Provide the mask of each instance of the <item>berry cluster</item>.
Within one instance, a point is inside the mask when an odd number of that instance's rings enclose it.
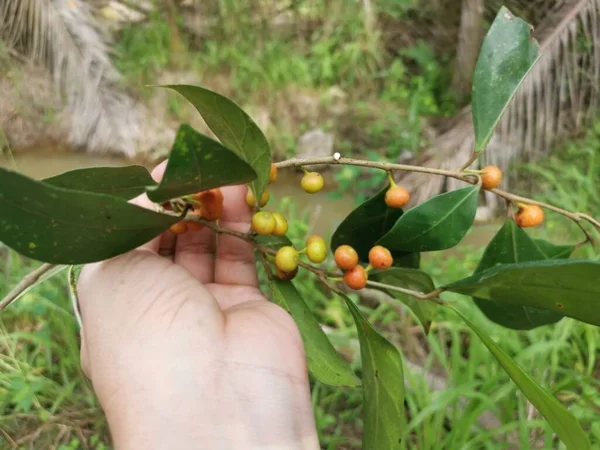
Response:
[[[194,212],[190,214],[198,219],[203,219],[207,221],[215,221],[221,218],[223,210],[223,202],[224,198],[220,189],[216,188],[194,194],[184,199]],[[194,220],[188,219],[175,223],[170,227],[170,231],[176,234],[181,234],[190,231],[198,231],[204,228],[204,225]],[[171,208],[171,205],[165,205]]]
[[[359,264],[359,256],[355,249],[348,245],[341,245],[334,251],[334,259],[337,266],[343,273],[343,280],[349,288],[357,290],[364,288],[367,284],[369,271],[373,269],[386,270],[393,265],[393,256],[387,248],[377,245],[371,248],[368,255],[369,264],[365,267]],[[307,238],[304,249],[298,250],[291,246],[284,246],[279,249],[274,257],[270,257],[276,268],[276,276],[283,280],[293,279],[297,273],[300,262],[300,255],[304,253],[311,263],[320,264],[326,260],[328,251],[326,243],[322,237],[314,235]],[[211,189],[184,198],[184,208],[193,210],[192,215],[209,222],[218,220],[222,216],[223,206],[223,195],[220,189]],[[258,235],[285,236],[288,231],[288,221],[281,213],[258,210],[252,215],[251,224],[252,231]],[[516,223],[521,227],[532,227],[541,224],[544,219],[544,214],[541,208],[536,205],[517,203],[519,209],[515,216]],[[411,200],[409,191],[395,182],[391,173],[388,173],[390,185],[385,195],[385,203],[390,208],[403,208]],[[483,189],[496,189],[502,182],[502,171],[496,166],[487,166],[480,170],[466,172],[479,176]],[[324,180],[320,173],[305,171],[301,181],[301,186],[306,193],[313,194],[323,190]],[[170,230],[174,233],[178,234],[202,229],[204,225],[197,220],[188,218],[171,226]],[[268,191],[263,192],[258,202],[252,190],[248,187],[246,202],[251,209],[260,209],[268,203],[270,196]],[[269,184],[276,181],[278,173],[277,167],[271,163],[269,178]],[[183,207],[169,204],[168,207]]]

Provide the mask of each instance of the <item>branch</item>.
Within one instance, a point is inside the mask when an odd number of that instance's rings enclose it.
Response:
[[[339,157],[339,152],[332,156],[304,159],[294,158],[274,164],[279,168],[296,167],[302,167],[308,165],[347,165],[378,169],[390,172],[393,171],[401,171],[423,173],[434,175],[445,176],[459,180],[474,185],[480,181],[472,176],[473,174],[465,173],[463,167],[457,171],[400,164]],[[582,228],[587,239],[593,242],[590,234],[581,227],[581,223],[584,219],[593,225],[600,231],[600,222],[587,214],[577,212],[573,213],[564,209],[549,204],[513,194],[496,188],[489,191],[499,196],[514,203],[519,202],[535,205],[558,213],[574,221]]]
[[[366,285],[376,288],[399,292],[412,296],[420,300],[428,300],[433,301],[439,304],[444,304],[445,302],[438,295],[443,291],[442,287],[428,293],[424,293],[422,292],[391,285],[387,284],[368,280]]]
[[[52,264],[45,263],[35,270],[25,276],[9,294],[4,297],[0,303],[0,311],[4,310],[8,306],[27,289],[36,283],[43,275],[56,266]]]

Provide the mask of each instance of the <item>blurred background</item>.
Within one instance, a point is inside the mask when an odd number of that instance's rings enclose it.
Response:
[[[484,35],[503,2],[493,0],[0,0],[0,165],[40,178],[78,167],[140,163],[150,167],[167,155],[179,122],[185,122],[210,135],[196,111],[174,93],[147,85],[198,84],[217,91],[236,101],[251,115],[270,140],[275,160],[330,155],[336,150],[347,156],[455,169],[468,159],[473,144],[470,106],[471,77]],[[505,114],[481,163],[498,164],[505,172],[504,188],[570,209],[600,216],[600,119],[598,115],[600,76],[600,0],[505,0],[504,5],[534,26],[543,54]],[[455,317],[441,310],[427,337],[409,311],[394,309],[379,296],[368,292],[353,297],[367,315],[401,350],[406,360],[408,426],[403,446],[410,449],[561,449],[549,428],[478,341]],[[0,315],[0,449],[111,449],[107,427],[91,387],[79,369],[78,332],[64,281],[59,277],[37,288]],[[458,296],[454,299],[528,371],[576,414],[596,445],[600,443],[600,330],[569,319],[525,333],[504,329],[488,321],[467,298]],[[359,168],[343,167],[324,171],[328,192],[315,197],[302,194],[296,171],[281,171],[268,208],[289,215],[292,239],[300,243],[309,233],[330,236],[337,225],[357,204],[381,188],[382,178]],[[493,197],[482,198],[476,225],[456,249],[424,254],[422,265],[440,284],[472,274],[487,242],[500,227],[506,208]],[[359,449],[361,433],[361,391],[313,384],[313,401],[323,449]],[[360,369],[353,321],[339,300],[316,288],[313,280],[301,273],[296,284],[338,348]],[[456,186],[454,180],[411,174],[398,174],[399,181],[412,192],[414,203]],[[0,296],[37,265],[0,246]],[[549,213],[546,224],[532,233],[559,243],[574,243],[582,239],[580,230],[565,218]],[[599,258],[589,246],[578,250],[574,257]]]

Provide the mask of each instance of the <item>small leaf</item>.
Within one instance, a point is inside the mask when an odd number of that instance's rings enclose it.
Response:
[[[360,381],[352,371],[349,364],[335,349],[291,281],[283,281],[270,278],[269,283],[274,295],[275,302],[288,311],[296,322],[304,344],[309,371],[317,380],[325,384],[335,386],[360,386]]]
[[[395,251],[416,252],[441,250],[453,247],[460,242],[472,225],[476,214],[479,190],[479,186],[470,186],[433,197],[402,215],[391,230],[376,243]]]
[[[159,185],[147,189],[148,197],[153,201],[159,203],[172,199],[218,187],[229,185],[246,183],[256,178],[256,173],[248,164],[234,153],[217,142],[199,133],[188,125],[182,124],[179,129],[169,156],[164,175]]]
[[[265,247],[273,250],[277,250],[284,246],[294,246],[290,239],[286,236],[259,235],[256,238],[256,242],[261,245]]]
[[[517,306],[529,306],[554,312],[595,325],[600,326],[600,283],[595,282],[600,278],[600,263],[586,260],[567,260],[561,259],[529,262],[514,264],[503,264],[483,271],[444,287],[445,290],[493,301],[499,304]]]
[[[497,265],[542,260],[547,259],[526,232],[516,225],[515,221],[507,220],[488,245],[474,274],[482,272]],[[529,329],[557,322],[564,316],[558,313],[527,306],[511,306],[498,302],[474,298],[477,305],[489,319],[503,326],[515,329]]]
[[[332,252],[341,245],[350,245],[356,250],[361,261],[368,262],[368,253],[378,240],[390,230],[403,213],[403,209],[388,208],[385,202],[385,194],[389,188],[389,184],[377,194],[360,205],[350,213],[338,227],[331,238],[331,246]],[[420,258],[419,253],[399,252],[392,252],[395,266],[419,268]]]
[[[404,378],[402,358],[397,348],[382,336],[378,332],[364,317],[360,311],[348,297],[343,296],[356,324],[360,346],[363,375],[363,388],[364,410],[363,416],[364,426],[363,449],[368,450],[388,449],[392,450],[400,448],[401,438],[405,421],[404,398]]]
[[[376,281],[387,284],[426,293],[432,292],[435,288],[433,281],[428,274],[420,270],[405,268],[393,268],[383,271],[372,272],[370,278]],[[420,321],[426,334],[429,332],[430,326],[436,311],[437,306],[433,301],[420,300],[407,294],[391,290],[381,289],[389,295],[401,301],[410,308]]]
[[[534,380],[507,354],[486,334],[469,321],[461,312],[452,306],[448,305],[452,310],[458,314],[480,339],[531,403],[545,418],[561,440],[566,446],[568,450],[585,450],[592,449],[584,431],[574,416],[551,394]]]
[[[162,87],[173,89],[186,98],[199,112],[210,129],[224,145],[233,151],[253,168],[257,175],[257,179],[252,184],[252,188],[255,194],[256,198],[260,198],[263,191],[268,183],[271,163],[271,153],[267,139],[255,123],[237,104],[225,97],[212,91],[197,86],[183,85],[171,85]]]
[[[483,42],[473,76],[472,99],[472,109],[475,137],[475,152],[479,153],[484,150],[491,137],[496,126],[514,94],[538,59],[539,53],[539,45],[531,36],[531,28],[528,23],[515,17],[507,8],[501,7]]]
[[[533,239],[535,244],[544,256],[548,259],[568,259],[575,250],[575,245],[556,245],[552,243],[542,239]]]
[[[39,278],[34,282],[21,291],[10,303],[11,304],[17,301],[31,290],[46,281],[58,274],[67,268],[69,266],[63,265],[58,265],[51,268],[47,271]]]
[[[142,166],[133,165],[124,167],[96,167],[77,169],[73,170],[42,180],[43,182],[51,185],[68,189],[105,194],[127,200],[134,198],[145,192],[146,187],[156,185],[147,169]]]
[[[68,190],[37,181],[15,172],[0,168],[0,241],[25,256],[45,262],[57,264],[81,264],[99,261],[113,257],[138,247],[155,237],[179,220],[177,217],[161,214],[136,206],[118,198],[102,194]]]

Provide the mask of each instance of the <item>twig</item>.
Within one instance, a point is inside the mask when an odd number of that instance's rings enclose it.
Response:
[[[422,292],[382,283],[369,280],[367,282],[367,286],[394,291],[410,295],[420,300],[429,300],[441,304],[446,303],[438,296],[444,289],[439,288],[426,294]]]
[[[462,165],[458,172],[461,173],[469,167],[470,167],[473,162],[477,159],[478,155],[478,153],[474,152],[472,152],[470,159]]]
[[[17,298],[23,291],[31,286],[37,282],[44,274],[56,266],[52,264],[45,263],[35,270],[25,276],[9,294],[4,297],[0,303],[0,311],[4,310],[7,306],[11,304],[13,300]]]
[[[330,156],[305,159],[294,158],[276,163],[277,168],[300,167],[307,165],[348,165],[379,169],[386,171],[404,171],[430,174],[450,177],[474,185],[479,183],[479,179],[473,179],[473,175],[463,172],[463,168],[459,171],[431,168],[418,166],[375,161]],[[600,231],[600,222],[587,214],[577,212],[573,213],[564,209],[542,202],[513,194],[496,188],[489,191],[499,196],[514,203],[520,202],[539,206],[546,209],[559,213],[579,224],[584,220],[589,222],[593,225]],[[587,231],[582,228],[587,238],[591,237]]]

